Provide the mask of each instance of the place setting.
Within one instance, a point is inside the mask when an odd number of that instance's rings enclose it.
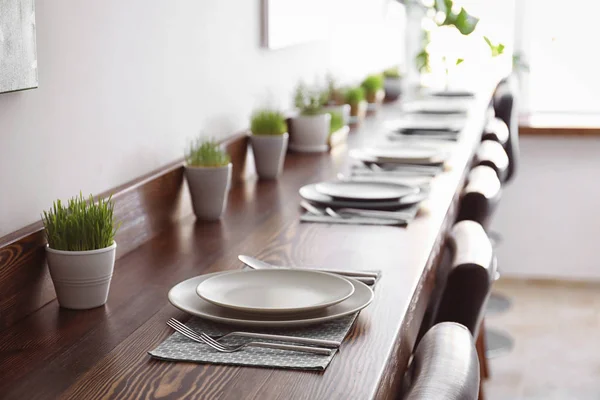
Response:
[[[238,255],[239,260],[244,263],[245,269],[211,273],[193,277],[175,285],[168,293],[168,300],[175,307],[191,315],[191,319],[184,323],[172,317],[166,324],[177,331],[149,353],[151,357],[162,360],[308,370],[324,370],[333,358],[360,312],[372,302],[374,295],[373,288],[380,276],[379,271],[365,271],[288,267],[274,265],[247,255]]]

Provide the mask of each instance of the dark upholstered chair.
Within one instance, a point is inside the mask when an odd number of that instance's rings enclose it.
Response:
[[[509,139],[509,131],[508,127],[504,121],[496,117],[492,117],[487,123],[484,129],[482,136],[482,140],[492,140],[497,142],[504,146],[506,145]]]
[[[478,397],[480,381],[479,364],[473,339],[468,329],[458,323],[446,322],[434,326],[424,336],[417,347],[407,375],[407,382],[403,399],[408,400],[476,400]]]
[[[506,180],[509,164],[509,159],[503,147],[499,142],[491,140],[483,140],[481,143],[476,153],[475,160],[475,165],[484,165],[494,169],[501,183]]]
[[[453,255],[451,267],[446,279],[433,321],[437,323],[450,321],[460,323],[469,329],[476,341],[477,354],[479,359],[480,373],[482,379],[489,377],[489,368],[486,356],[486,347],[484,321],[486,306],[491,293],[491,289],[496,277],[496,271],[497,265],[491,244],[482,226],[475,221],[466,220],[456,223],[451,232],[449,246]],[[483,400],[483,392],[479,397]]]
[[[501,184],[495,171],[490,167],[485,165],[481,165],[476,167],[470,172],[467,185],[464,190],[461,198],[458,217],[458,221],[467,220],[475,221],[482,225],[484,229],[488,228],[492,216],[499,202],[501,195]]]
[[[519,161],[519,138],[518,115],[518,106],[517,97],[518,89],[516,79],[509,77],[501,81],[497,87],[493,96],[493,105],[496,117],[503,121],[507,125],[509,132],[509,137],[504,147],[509,159],[509,166],[507,174],[506,181],[513,180]]]
[[[453,255],[453,259],[450,271],[444,286],[442,297],[435,316],[435,323],[450,321],[459,323],[467,327],[474,337],[477,337],[495,274],[496,264],[491,244],[482,226],[478,222],[465,220],[457,223],[452,229],[449,240]]]

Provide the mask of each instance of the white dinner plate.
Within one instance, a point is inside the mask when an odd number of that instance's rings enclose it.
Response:
[[[208,302],[198,296],[195,289],[206,279],[223,273],[222,271],[210,274],[202,275],[183,281],[176,285],[169,291],[168,298],[171,304],[177,308],[192,315],[221,323],[245,326],[262,327],[292,327],[316,324],[343,317],[358,312],[370,304],[373,298],[373,291],[366,285],[350,278],[346,278],[354,287],[354,292],[348,299],[329,307],[311,312],[299,314],[276,315],[262,314],[250,314],[224,308]]]
[[[376,155],[368,152],[362,149],[353,149],[349,151],[349,156],[364,163],[372,163],[381,164],[385,163],[392,164],[414,164],[428,166],[442,166],[446,158],[446,153],[438,152],[435,157],[427,159],[412,158],[399,156],[393,156],[392,151],[388,152],[387,157],[382,151],[382,156]]]
[[[292,313],[299,313],[324,308],[340,302],[351,296],[354,291],[354,286],[342,276],[317,271],[296,269],[278,269],[264,270],[249,270],[235,271],[218,275],[205,280],[196,289],[197,294],[206,301],[223,307],[250,313],[269,313],[273,314]]]
[[[445,154],[438,149],[417,145],[408,145],[395,147],[387,146],[385,148],[379,147],[371,147],[362,149],[363,152],[372,156],[382,159],[413,160],[411,161],[429,161],[433,159],[441,159]]]
[[[405,196],[418,193],[419,189],[414,187],[386,182],[363,182],[341,181],[318,182],[315,187],[318,192],[332,197],[336,199],[341,199],[357,201],[374,201],[397,200]]]
[[[418,131],[444,132],[447,133],[460,131],[465,124],[462,120],[458,121],[455,119],[450,120],[446,119],[413,119],[406,118],[402,119],[391,120],[384,123],[385,129],[395,132]]]
[[[428,195],[419,189],[415,194],[405,196],[395,200],[371,201],[367,202],[363,201],[337,199],[325,194],[319,192],[316,188],[316,184],[310,184],[302,187],[299,191],[300,196],[306,200],[312,202],[335,208],[358,208],[376,210],[396,210],[406,208],[414,205],[424,200]]]
[[[456,98],[454,99],[445,99],[441,100],[433,99],[423,100],[404,103],[402,107],[403,111],[413,113],[449,114],[467,114],[471,102],[462,98]]]

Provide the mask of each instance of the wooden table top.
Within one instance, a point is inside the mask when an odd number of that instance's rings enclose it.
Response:
[[[82,312],[59,309],[56,299],[0,334],[0,397],[7,399],[63,398],[68,399],[114,398],[207,399],[350,399],[393,398],[397,394],[423,315],[432,283],[432,271],[448,228],[453,222],[457,196],[464,184],[465,174],[482,130],[488,98],[476,100],[460,141],[450,161],[451,169],[435,178],[425,212],[407,227],[357,226],[299,223],[300,214],[298,190],[304,184],[333,178],[348,165],[347,149],[372,140],[382,129],[382,121],[398,115],[397,105],[385,105],[377,116],[369,118],[362,128],[350,134],[349,144],[326,154],[288,154],[284,175],[276,182],[249,182],[232,190],[226,214],[220,223],[198,223],[192,215],[117,261],[108,302],[105,307]],[[345,269],[377,269],[383,272],[373,303],[362,312],[338,353],[324,372],[316,372],[164,362],[151,359],[147,353],[173,332],[165,323],[171,316],[186,321],[187,315],[168,304],[167,292],[175,284],[190,277],[216,271],[241,268],[237,254],[248,254],[273,262],[291,265],[311,265]]]

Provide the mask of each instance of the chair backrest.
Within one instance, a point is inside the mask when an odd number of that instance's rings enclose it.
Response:
[[[507,181],[513,179],[519,162],[519,137],[518,114],[518,107],[517,96],[518,90],[517,83],[514,77],[509,77],[502,80],[496,88],[493,98],[493,103],[496,116],[506,123],[509,129],[509,138],[505,146],[505,149],[510,161],[507,176]]]
[[[493,117],[487,122],[482,135],[482,140],[493,140],[498,142],[504,146],[506,145],[509,139],[509,129],[505,122],[497,117]]]
[[[495,171],[490,167],[483,164],[472,169],[468,178],[468,183],[464,190],[460,201],[458,217],[458,221],[467,220],[476,221],[486,229],[488,228],[492,216],[499,202],[501,195],[501,183]]]
[[[496,271],[496,263],[491,243],[482,226],[475,221],[463,221],[458,223],[452,228],[449,240],[453,253],[453,259],[450,272],[446,281],[434,321],[437,323],[450,321],[462,324],[476,337],[485,311],[485,307],[490,294]]]
[[[501,182],[504,182],[506,178],[509,165],[509,160],[504,148],[499,142],[492,140],[483,140],[481,143],[476,154],[475,161],[475,165],[484,165],[490,167],[495,171],[498,178]]]
[[[424,336],[417,347],[408,374],[408,383],[403,399],[408,400],[477,400],[480,382],[479,363],[473,339],[469,331],[463,326],[456,323],[446,322],[437,325],[430,329]]]

